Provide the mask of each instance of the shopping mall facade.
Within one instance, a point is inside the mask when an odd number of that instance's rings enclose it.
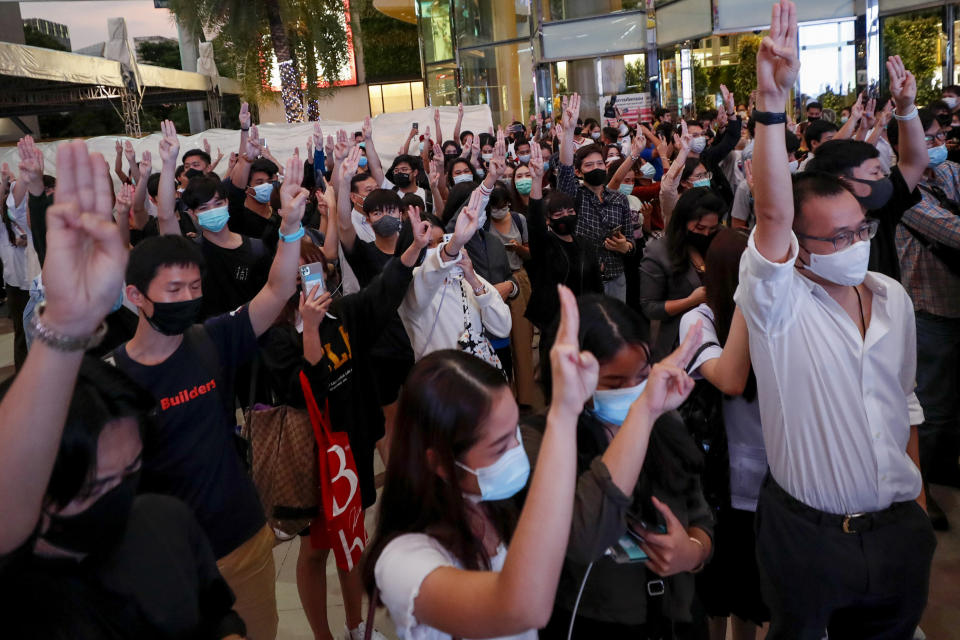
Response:
[[[418,24],[426,103],[434,105],[489,104],[496,121],[527,120],[533,112],[556,112],[558,95],[576,91],[583,96],[585,114],[599,116],[605,95],[650,93],[652,105],[678,110],[694,105],[702,109],[714,105],[722,82],[735,91],[738,102],[746,103],[752,82],[755,48],[767,25],[772,0],[412,0],[375,0],[375,7],[393,16],[401,13]],[[885,80],[882,61],[893,52],[903,55],[920,80],[922,100],[955,81],[954,63],[960,40],[960,5],[919,0],[798,0],[802,70],[796,90],[801,100],[820,98],[834,108],[851,103],[856,92],[875,83],[882,94]]]

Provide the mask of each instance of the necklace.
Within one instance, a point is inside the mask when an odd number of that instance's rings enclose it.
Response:
[[[860,314],[861,324],[863,330],[864,338],[867,330],[865,323],[865,320],[863,308],[861,295],[859,291],[857,286],[853,286],[858,299],[858,305]]]

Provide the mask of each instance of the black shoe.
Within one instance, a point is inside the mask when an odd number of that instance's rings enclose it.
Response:
[[[926,496],[927,512],[933,529],[939,531],[945,531],[949,530],[949,523],[945,513],[936,501],[932,497],[928,492]]]

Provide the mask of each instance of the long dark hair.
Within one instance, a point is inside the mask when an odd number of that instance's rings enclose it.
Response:
[[[371,595],[376,586],[374,572],[376,563],[385,546],[394,538],[405,533],[427,533],[438,540],[467,570],[488,570],[491,566],[481,540],[474,535],[458,478],[458,469],[455,464],[482,436],[480,426],[489,412],[494,394],[509,387],[507,381],[497,369],[471,355],[455,350],[440,350],[427,355],[414,366],[401,392],[375,532],[361,563],[365,588]],[[483,504],[504,543],[508,541],[516,524],[516,513],[511,501]]]
[[[684,163],[684,167],[681,174],[680,183],[687,182],[698,166],[702,165],[702,160],[698,157],[696,158],[687,158]],[[683,186],[678,188],[683,189]]]
[[[598,294],[588,294],[578,298],[580,321],[579,340],[582,349],[594,354],[601,366],[613,359],[624,346],[639,346],[650,358],[646,325],[637,313],[620,300]],[[651,478],[678,493],[685,491],[702,464],[702,455],[679,419],[675,429],[663,428],[668,423],[659,421],[652,431],[641,477],[638,483],[641,495],[648,496],[652,493]],[[609,444],[601,422],[586,411],[581,416],[578,429],[578,463],[581,468],[588,468],[594,458],[602,454]]]
[[[704,260],[706,268],[703,278],[706,295],[706,301],[714,316],[714,324],[720,345],[725,345],[728,337],[736,307],[734,300],[734,294],[739,284],[739,268],[741,257],[747,246],[747,236],[739,231],[728,229],[721,229],[711,243]],[[748,401],[756,397],[756,382],[752,371],[743,395]]]
[[[666,231],[667,252],[674,272],[680,272],[686,269],[689,263],[689,256],[687,248],[688,223],[699,220],[706,215],[715,214],[721,219],[727,206],[724,200],[708,187],[699,187],[687,190],[680,197],[669,220]]]

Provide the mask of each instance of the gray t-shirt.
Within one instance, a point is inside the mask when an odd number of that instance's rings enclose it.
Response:
[[[506,247],[511,241],[520,244],[526,244],[528,241],[528,233],[525,217],[521,214],[511,214],[509,218],[511,223],[509,232],[503,234],[497,230],[496,226],[492,220],[489,231],[503,242]],[[507,250],[508,263],[512,271],[517,271],[523,267],[523,261],[517,253],[511,250]],[[518,229],[517,220],[521,223]]]

